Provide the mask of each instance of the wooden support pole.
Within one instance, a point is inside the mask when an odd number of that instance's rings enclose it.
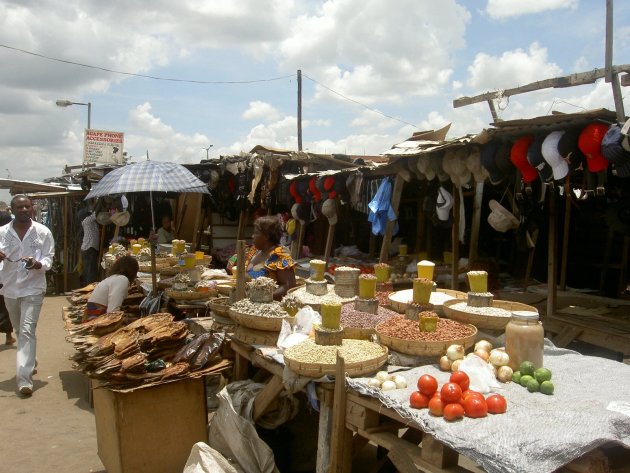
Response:
[[[498,122],[499,120],[498,114],[497,114],[493,99],[488,99],[487,101],[491,114],[493,118],[494,122]]]
[[[292,242],[292,248],[291,255],[293,260],[297,260],[301,257],[303,243],[305,236],[306,222],[303,223],[298,221],[298,234],[297,239]]]
[[[391,244],[391,240],[394,227],[396,221],[388,221],[383,239],[379,260],[380,263],[387,263],[389,259],[389,249]],[[398,211],[402,192],[404,183],[404,179],[401,173],[398,173],[395,179],[392,194],[391,206],[397,218],[398,216]]]
[[[451,270],[451,289],[457,290],[459,286],[459,282],[458,278],[459,274],[459,223],[460,205],[461,205],[459,187],[453,187],[453,205],[452,210],[453,214],[452,237],[452,258],[453,258]]]
[[[484,181],[476,183],[471,226],[471,231],[469,255],[469,262],[472,263],[478,259],[478,248],[480,225],[482,209],[482,205]]]
[[[237,240],[236,250],[237,252],[237,268],[236,297],[236,301],[238,301],[245,298],[246,293],[245,278],[246,275],[245,270],[245,240]]]
[[[68,231],[69,227],[68,222],[68,197],[67,194],[64,198],[64,209],[63,213],[64,233],[63,245],[64,263],[64,292],[68,292],[68,273],[70,269],[69,266],[68,241]]]
[[[282,377],[276,376],[272,376],[265,386],[256,396],[254,400],[252,417],[254,421],[258,420],[268,409],[277,398],[284,388],[282,380]]]
[[[332,431],[332,421],[333,389],[327,384],[322,384],[318,389],[320,405],[318,432],[318,445],[316,461],[316,473],[328,473],[330,465],[330,442]]]
[[[303,147],[302,140],[302,71],[298,69],[297,74],[297,124],[298,146],[298,151],[302,151]]]
[[[345,359],[337,354],[335,378],[334,401],[332,426],[330,460],[330,473],[349,473],[351,470],[351,464],[352,454],[351,449],[353,432],[346,428],[346,391],[345,368]]]
[[[331,255],[332,248],[335,232],[336,224],[332,224],[334,225],[329,225],[328,229],[325,249],[324,258],[327,268]]]
[[[156,248],[157,242],[153,243],[153,241],[150,245],[151,259],[151,267],[152,275],[151,273],[152,285],[152,296],[155,297],[158,291],[157,288],[157,281],[156,258]]]
[[[247,216],[247,212],[243,210],[241,210],[239,214],[239,218],[237,230],[237,240],[242,240],[244,239],[243,235],[246,224]]]
[[[564,223],[562,243],[561,254],[562,252],[562,259],[560,273],[560,288],[562,291],[566,290],[566,274],[568,262],[568,251],[570,231],[571,211],[571,190],[569,182],[569,177],[568,175],[565,184],[565,200]]]
[[[548,252],[547,293],[547,317],[554,316],[556,305],[556,295],[557,287],[556,283],[557,271],[557,234],[557,219],[556,196],[555,189],[550,189],[548,211],[549,218],[548,241]]]

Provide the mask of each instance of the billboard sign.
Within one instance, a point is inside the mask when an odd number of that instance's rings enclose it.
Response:
[[[123,164],[123,153],[124,133],[120,132],[102,130],[86,129],[84,143],[84,164],[114,164],[119,165]]]

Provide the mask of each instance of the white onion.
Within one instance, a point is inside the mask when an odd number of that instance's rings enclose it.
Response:
[[[498,368],[496,376],[498,380],[504,383],[508,383],[512,380],[513,370],[508,366],[505,366],[505,365]]]
[[[478,356],[487,362],[489,358],[489,352],[485,350],[480,348],[476,348],[474,352],[474,354]]]
[[[405,378],[401,375],[395,375],[392,381],[395,383],[397,389],[402,389],[407,387],[407,382]]]
[[[389,374],[385,371],[378,371],[376,375],[376,379],[380,381],[382,383],[388,380],[389,378]]]
[[[509,355],[504,351],[499,349],[495,349],[490,352],[489,362],[493,365],[497,367],[506,366],[509,362]]]
[[[384,391],[394,390],[397,387],[395,382],[390,380],[386,380],[388,381],[383,382],[381,386],[381,389]]]
[[[453,362],[451,366],[451,371],[454,372],[459,370],[459,367],[462,361],[462,359],[458,359]]]
[[[464,358],[465,354],[465,351],[463,346],[458,344],[453,344],[448,347],[446,353],[447,357],[452,361],[458,360]]]
[[[378,379],[374,378],[370,378],[368,381],[368,386],[376,388],[380,388],[381,387],[381,383]]]
[[[487,352],[491,352],[493,348],[492,344],[489,341],[485,340],[481,340],[476,343],[474,347],[474,351],[476,351],[479,349],[483,350]]]
[[[440,370],[445,371],[450,371],[452,363],[446,355],[445,355],[440,358],[439,363]]]

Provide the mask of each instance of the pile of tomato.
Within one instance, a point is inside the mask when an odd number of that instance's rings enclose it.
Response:
[[[504,397],[499,394],[492,394],[486,398],[480,393],[469,389],[470,381],[468,375],[461,371],[455,371],[451,375],[448,383],[445,383],[439,390],[436,378],[427,374],[421,376],[417,383],[418,391],[413,392],[410,397],[410,407],[417,409],[428,408],[431,415],[442,417],[447,421],[455,421],[461,419],[465,416],[472,418],[479,418],[484,417],[488,414],[501,414],[507,411],[507,403]]]

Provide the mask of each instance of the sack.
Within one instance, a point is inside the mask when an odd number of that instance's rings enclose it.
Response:
[[[198,442],[193,446],[184,468],[183,473],[237,473],[237,470],[218,452],[202,442]]]

